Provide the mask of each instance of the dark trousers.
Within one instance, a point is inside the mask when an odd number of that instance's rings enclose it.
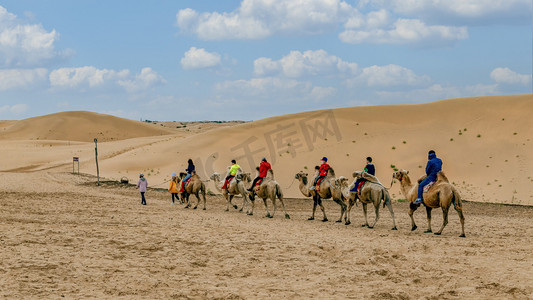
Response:
[[[418,187],[418,198],[423,199],[423,190],[426,185],[433,181],[436,181],[436,176],[428,176],[421,182],[420,183]]]
[[[145,192],[141,192],[142,201],[141,202],[142,205],[146,205],[146,201],[145,196],[145,194],[144,196]]]
[[[263,177],[256,177],[253,181],[250,189],[248,190],[252,191],[256,184],[259,180],[263,179]]]
[[[172,193],[172,203],[176,202],[175,201],[175,199],[179,201],[179,198],[178,193]]]
[[[353,192],[357,192],[357,190],[359,186],[360,183],[366,181],[366,179],[362,178],[360,178],[356,180],[355,185],[350,191]]]

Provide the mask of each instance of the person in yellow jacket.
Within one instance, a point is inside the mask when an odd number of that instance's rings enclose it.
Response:
[[[222,189],[226,189],[229,182],[237,173],[237,172],[240,167],[236,162],[237,161],[233,160],[231,162],[232,164],[230,168],[228,176],[225,178],[225,182],[223,187],[222,188]]]
[[[175,197],[181,205],[181,203],[182,203],[178,195],[179,191],[178,186],[178,179],[176,175],[176,173],[172,173],[172,177],[170,181],[170,185],[168,189],[171,193],[172,197],[172,203],[170,204],[174,205],[175,201]]]

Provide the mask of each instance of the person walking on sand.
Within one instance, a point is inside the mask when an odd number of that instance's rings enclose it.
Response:
[[[148,183],[146,179],[144,178],[144,174],[141,173],[139,176],[139,180],[137,184],[137,189],[138,187],[141,194],[141,203],[142,205],[146,205],[145,193],[147,189]]]
[[[170,204],[174,205],[175,201],[176,198],[180,204],[182,203],[178,195],[179,192],[178,187],[178,180],[176,174],[177,173],[172,173],[172,177],[170,181],[170,185],[168,189],[170,192],[172,196],[172,203]]]

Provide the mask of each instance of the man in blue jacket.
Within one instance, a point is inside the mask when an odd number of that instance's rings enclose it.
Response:
[[[442,160],[436,157],[435,151],[431,150],[428,153],[428,161],[426,167],[426,173],[427,177],[419,184],[418,189],[418,196],[414,203],[415,204],[423,204],[423,190],[426,185],[437,180],[437,173],[442,170]]]

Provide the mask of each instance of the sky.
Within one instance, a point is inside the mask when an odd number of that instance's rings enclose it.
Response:
[[[163,0],[156,1],[106,0],[81,1],[63,0],[0,0],[0,119],[21,119],[64,111],[85,110],[138,120],[179,121],[210,120],[255,120],[278,115],[313,110],[357,106],[425,103],[449,98],[532,93],[533,53],[533,12],[531,0],[371,0],[351,1],[329,0],[256,0],[231,1]]]

